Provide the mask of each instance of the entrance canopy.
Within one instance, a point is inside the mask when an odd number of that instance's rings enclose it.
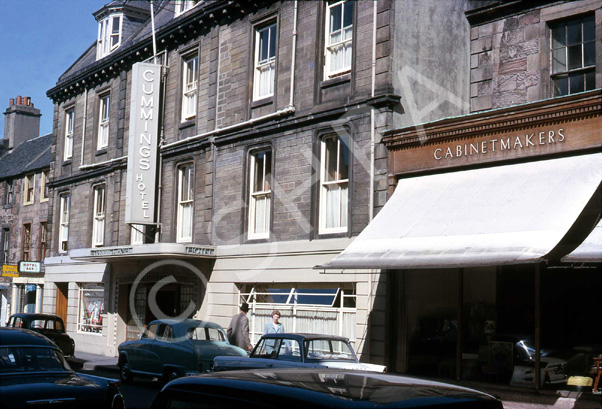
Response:
[[[321,268],[334,269],[359,269],[444,268],[484,266],[538,262],[556,246],[573,224],[602,181],[602,153],[578,156],[432,175],[399,180],[394,194],[380,212],[349,247]]]
[[[585,262],[602,263],[602,220],[601,220],[587,238],[583,242],[582,244],[569,254],[560,260],[564,262]]]

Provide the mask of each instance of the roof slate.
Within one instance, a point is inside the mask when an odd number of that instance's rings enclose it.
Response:
[[[47,134],[24,142],[11,151],[0,158],[0,179],[5,179],[24,174],[28,172],[45,168],[49,168],[52,157],[51,154],[51,147],[53,139],[53,134]]]

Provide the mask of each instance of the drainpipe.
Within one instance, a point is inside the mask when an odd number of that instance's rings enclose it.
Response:
[[[87,87],[85,90],[84,97],[84,113],[83,117],[82,136],[81,156],[80,165],[80,170],[84,163],[84,153],[85,139],[86,131],[87,113],[88,91]]]
[[[299,1],[295,0],[294,5],[293,27],[292,44],[291,70],[290,90],[290,94],[289,107],[294,107],[294,85],[295,75],[296,53],[297,31],[298,2]]]
[[[164,142],[164,120],[162,120],[161,125],[159,142],[158,153],[158,170],[156,206],[156,210],[157,216],[156,220],[155,243],[160,243],[161,227],[161,211],[162,179],[162,159],[161,148]],[[162,109],[165,109],[166,92],[167,70],[167,66],[162,65],[162,74],[163,78],[162,85]],[[151,9],[152,7],[152,1],[151,3]],[[155,63],[156,61],[156,55],[155,57]]]

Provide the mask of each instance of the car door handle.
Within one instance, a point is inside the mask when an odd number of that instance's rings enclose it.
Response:
[[[270,368],[274,365],[272,364],[268,364],[267,367]]]

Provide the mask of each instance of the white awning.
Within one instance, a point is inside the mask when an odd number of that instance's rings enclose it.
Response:
[[[602,263],[602,219],[595,227],[588,237],[584,240],[582,244],[573,251],[560,260],[564,262],[593,262]]]
[[[445,268],[527,263],[537,263],[556,246],[573,224],[602,181],[602,153],[579,156],[410,178],[400,180],[395,192],[380,212],[350,246],[323,267],[330,269],[356,269]]]

